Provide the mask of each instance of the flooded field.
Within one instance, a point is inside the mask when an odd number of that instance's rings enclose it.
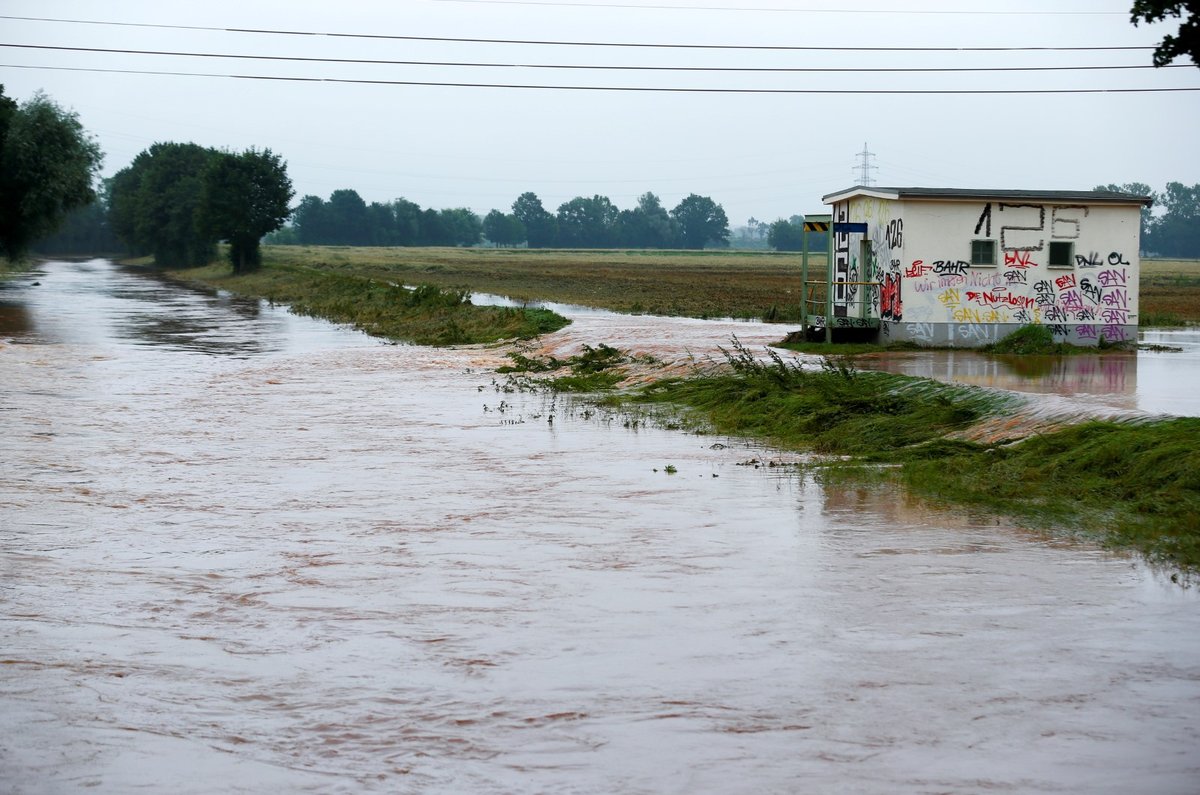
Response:
[[[253,303],[186,292],[97,262],[52,264],[0,290],[0,792],[523,792],[620,793],[948,792],[1195,793],[1200,770],[1200,597],[1131,558],[1026,532],[994,517],[921,504],[897,492],[826,488],[787,469],[746,465],[771,453],[733,440],[666,432],[584,414],[542,396],[495,392],[491,371],[502,350],[399,347]],[[581,312],[548,346],[611,343],[682,363],[714,354],[733,334],[752,347],[780,338],[779,327]],[[1130,377],[1105,376],[1084,392],[1119,411],[1169,411],[1145,394],[1141,354]]]

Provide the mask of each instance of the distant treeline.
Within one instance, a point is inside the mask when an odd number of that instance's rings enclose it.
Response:
[[[368,204],[353,189],[341,189],[333,192],[327,201],[312,195],[305,195],[293,211],[291,225],[273,234],[268,242],[319,245],[370,246],[471,246],[483,241],[483,226],[481,220],[472,210],[465,208],[441,209],[423,209],[417,204],[402,198],[387,203],[373,202]]]
[[[710,198],[692,194],[668,211],[654,193],[643,193],[635,207],[621,211],[606,196],[576,197],[549,213],[534,192],[521,193],[507,213],[495,209],[482,218],[468,208],[424,209],[407,199],[366,203],[355,190],[335,190],[327,200],[305,195],[292,211],[290,224],[266,236],[267,243],[364,246],[527,246],[531,248],[701,248],[730,246],[730,228],[723,208]],[[188,145],[153,146],[118,177],[134,169],[147,178],[134,205],[141,223],[131,223],[131,204],[112,203],[116,178],[103,182],[97,203],[74,211],[57,233],[38,242],[33,249],[42,254],[95,254],[125,250],[135,253],[162,253],[166,260],[196,262],[211,258],[216,234],[199,226],[202,181],[185,169],[166,168],[190,157],[206,162],[215,152]],[[1143,183],[1098,186],[1096,190],[1115,190],[1154,197],[1155,207],[1142,210],[1142,253],[1166,257],[1200,257],[1200,186],[1172,182],[1159,194]],[[736,244],[785,251],[802,250],[804,217],[795,215],[769,224],[752,219],[738,230]],[[808,233],[808,249],[822,252],[828,244],[824,234]],[[163,229],[183,249],[173,254],[159,237]]]
[[[269,242],[309,244],[377,246],[471,246],[487,241],[496,246],[527,246],[531,248],[699,248],[727,246],[730,234],[725,211],[710,198],[691,194],[669,212],[653,192],[642,195],[633,209],[620,210],[606,196],[578,197],[560,205],[554,215],[545,209],[537,195],[529,191],[515,199],[510,214],[495,209],[482,219],[466,208],[429,210],[403,198],[387,203],[367,203],[352,189],[335,190],[327,201],[315,196],[304,196],[293,215],[291,226],[274,234]]]

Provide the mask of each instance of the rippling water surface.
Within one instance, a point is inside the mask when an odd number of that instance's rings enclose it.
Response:
[[[930,507],[893,492],[825,488],[779,468],[747,466],[770,452],[730,441],[624,426],[536,396],[495,392],[489,370],[501,352],[382,345],[361,335],[256,304],[178,290],[98,262],[54,264],[0,290],[0,790],[16,792],[680,792],[1196,792],[1200,764],[1200,599],[1129,558],[1024,532],[992,517]],[[585,313],[550,345],[609,342],[683,360],[712,354],[733,332],[755,346],[778,338],[778,327]]]

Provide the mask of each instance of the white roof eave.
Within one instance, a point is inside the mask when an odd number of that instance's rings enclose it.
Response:
[[[856,187],[831,194],[825,195],[822,199],[823,203],[831,205],[841,201],[860,196],[886,200],[899,200],[899,192],[875,189],[867,187],[857,186]]]

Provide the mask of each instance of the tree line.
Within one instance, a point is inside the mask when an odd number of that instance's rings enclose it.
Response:
[[[1200,257],[1200,183],[1189,186],[1179,182],[1169,182],[1162,192],[1153,191],[1148,184],[1137,183],[1098,185],[1095,190],[1118,191],[1153,198],[1154,206],[1142,208],[1141,223],[1141,252],[1153,256],[1191,258]]]
[[[307,244],[397,246],[471,246],[486,241],[498,246],[526,245],[531,248],[699,248],[727,246],[730,232],[725,211],[711,198],[691,194],[669,212],[654,193],[643,193],[634,209],[620,210],[606,196],[577,197],[560,205],[555,213],[548,212],[535,192],[525,192],[515,200],[509,213],[494,209],[482,219],[467,208],[429,210],[403,198],[385,203],[366,203],[353,189],[334,190],[327,201],[311,195],[302,198],[294,213],[291,226],[273,235],[270,242]]]
[[[387,203],[373,202],[368,205],[354,189],[334,190],[327,201],[315,195],[304,195],[293,212],[291,225],[272,235],[270,242],[286,244],[368,246],[471,246],[483,241],[483,225],[481,219],[468,208],[423,209],[417,204],[402,198]]]

